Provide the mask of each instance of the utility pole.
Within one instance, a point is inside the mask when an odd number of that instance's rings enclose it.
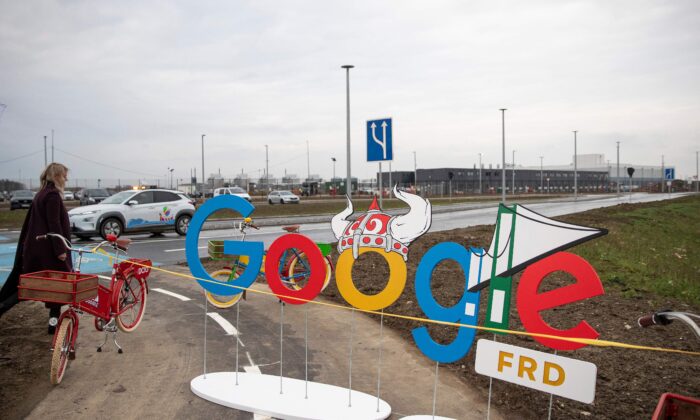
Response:
[[[349,73],[350,69],[355,67],[352,65],[344,65],[340,67],[346,69],[346,132],[347,140],[346,144],[347,148],[346,152],[347,164],[346,187],[346,193],[349,198],[353,197],[352,196],[351,171],[351,149],[350,142],[351,144],[350,129],[350,106]]]
[[[577,195],[578,191],[577,186],[577,130],[573,130],[574,136],[574,199],[577,200]]]
[[[268,153],[269,149],[268,145],[265,145],[266,151],[266,170],[265,168],[266,176],[266,183],[268,191],[269,192],[270,191],[269,180],[269,161],[268,157],[269,157]]]
[[[482,194],[482,153],[479,153],[479,194]]]
[[[44,166],[45,168],[48,164],[47,159],[47,136],[44,136]]]
[[[506,188],[505,171],[505,123],[504,114],[507,109],[500,109],[502,116],[502,169],[501,173],[502,183],[502,204],[506,204],[506,196],[505,192]]]
[[[418,194],[418,185],[417,170],[416,155],[416,151],[413,151],[414,159],[414,179],[416,194]]]
[[[543,189],[543,156],[539,156],[541,163],[541,172],[540,176],[541,180],[540,187],[540,193],[542,193]]]
[[[512,155],[512,195],[515,195],[515,154],[515,150],[513,150]]]
[[[617,141],[617,173],[616,180],[617,194],[619,197],[620,193],[620,181],[619,183],[620,175],[620,143],[621,142]]]
[[[665,167],[664,156],[662,153],[662,157],[661,176],[661,191],[662,193],[665,192]]]
[[[206,179],[205,177],[204,156],[204,140],[205,134],[202,134],[201,137],[202,160],[202,199],[204,202],[205,196],[205,183]]]

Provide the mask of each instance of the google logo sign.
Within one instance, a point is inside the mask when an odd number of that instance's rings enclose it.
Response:
[[[562,250],[608,233],[603,229],[574,225],[547,218],[519,205],[508,207],[500,205],[496,229],[492,243],[488,250],[447,242],[436,244],[423,255],[418,265],[414,280],[416,300],[424,314],[431,320],[461,324],[453,341],[446,345],[433,340],[426,326],[415,327],[412,332],[414,341],[423,354],[436,362],[449,363],[459,360],[469,352],[474,342],[478,318],[481,290],[489,288],[488,308],[484,325],[490,328],[507,329],[512,289],[512,275],[525,269],[516,290],[518,314],[527,332],[552,336],[597,339],[598,332],[583,319],[570,329],[562,330],[552,327],[542,319],[540,312],[604,294],[602,284],[594,268],[585,259]],[[392,216],[381,211],[375,202],[366,213],[353,220],[346,219],[354,212],[350,200],[346,209],[333,218],[331,227],[338,241],[339,254],[335,274],[337,288],[347,303],[355,308],[368,311],[382,310],[395,302],[404,290],[407,279],[406,263],[410,243],[429,229],[432,215],[429,201],[418,196],[394,189],[394,195],[410,207],[409,213],[401,216]],[[223,242],[223,253],[248,257],[247,268],[234,280],[226,284],[214,280],[204,268],[198,254],[199,235],[206,219],[217,210],[229,209],[247,218],[256,209],[244,199],[229,195],[221,195],[209,200],[199,208],[190,222],[186,239],[186,257],[192,274],[206,291],[219,295],[236,295],[252,285],[264,264],[266,280],[271,290],[285,303],[299,305],[314,300],[322,290],[325,277],[325,258],[314,242],[304,235],[290,233],[277,238],[266,253],[262,242],[229,240]],[[355,287],[352,276],[353,265],[359,256],[369,252],[376,253],[385,258],[390,270],[388,282],[382,291],[373,295],[364,294]],[[431,278],[436,267],[447,259],[456,262],[462,270],[465,287],[459,303],[446,308],[434,299],[431,289]],[[306,254],[311,268],[311,275],[304,287],[297,291],[283,285],[278,269],[282,255],[292,247]],[[574,283],[554,290],[538,293],[540,285],[547,276],[556,271],[567,272],[576,279]],[[551,348],[559,350],[575,350],[587,344],[534,335],[534,339]]]

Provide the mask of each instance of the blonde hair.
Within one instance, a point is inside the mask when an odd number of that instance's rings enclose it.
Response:
[[[64,165],[59,163],[53,162],[48,165],[41,174],[40,179],[42,189],[46,187],[50,181],[56,186],[56,188],[63,192],[65,185],[65,179],[68,173],[68,168]]]

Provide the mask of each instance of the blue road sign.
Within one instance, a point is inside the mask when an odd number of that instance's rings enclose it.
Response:
[[[664,176],[665,180],[674,180],[675,178],[675,168],[665,168]]]
[[[392,135],[392,121],[390,117],[386,119],[373,120],[367,121],[367,161],[388,161],[393,160]]]

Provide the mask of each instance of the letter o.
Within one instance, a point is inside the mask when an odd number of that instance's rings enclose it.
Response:
[[[379,310],[391,305],[399,298],[404,289],[407,276],[407,268],[402,256],[394,252],[386,252],[382,249],[374,248],[359,248],[359,255],[369,252],[375,252],[382,256],[388,264],[390,273],[388,282],[385,288],[379,293],[375,295],[368,295],[361,292],[355,287],[352,277],[352,268],[355,261],[351,250],[345,250],[340,256],[337,262],[336,269],[336,284],[340,293],[347,302],[354,307],[365,310]]]

